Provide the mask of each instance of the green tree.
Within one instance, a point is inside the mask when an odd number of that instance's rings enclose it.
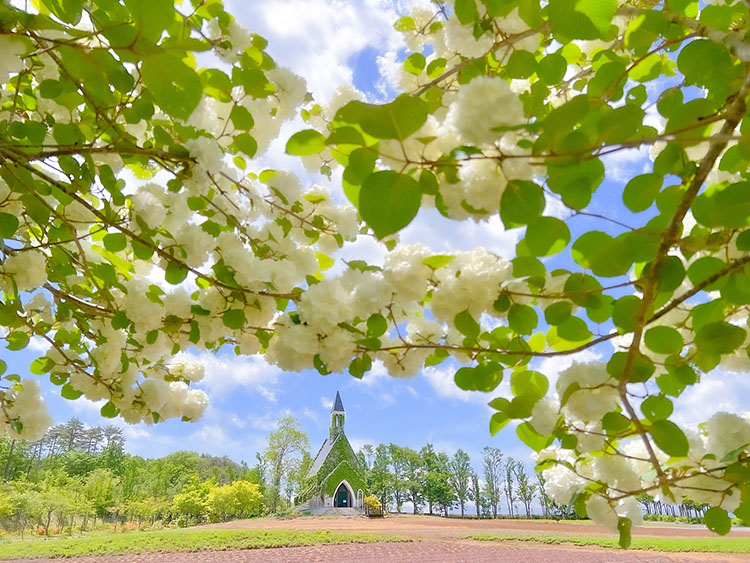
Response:
[[[537,493],[537,488],[536,484],[532,483],[528,474],[527,474],[523,463],[519,459],[519,461],[515,468],[514,474],[516,482],[516,495],[523,504],[527,518],[531,518],[531,505]]]
[[[428,502],[429,510],[429,514],[433,514],[433,505],[441,507],[443,513],[447,516],[450,509],[455,502],[456,497],[450,482],[449,463],[449,457],[443,452],[435,452],[432,444],[428,444],[420,450],[420,455],[424,464],[425,473],[423,480],[423,491],[425,500]]]
[[[461,449],[458,449],[448,463],[447,467],[449,475],[449,481],[460,507],[462,518],[465,514],[465,503],[469,496],[471,481],[472,469],[469,455]]]
[[[367,474],[368,478],[367,482],[369,490],[379,498],[381,506],[386,509],[390,498],[394,491],[394,475],[390,469],[392,461],[391,456],[391,452],[388,446],[384,444],[379,444],[375,449],[375,451],[372,468]]]
[[[484,487],[484,494],[487,500],[488,506],[493,517],[498,517],[498,506],[501,497],[503,484],[503,453],[498,449],[493,447],[485,446],[482,451],[483,461]]]
[[[289,476],[299,459],[309,448],[309,443],[306,433],[302,431],[298,420],[290,415],[279,419],[275,430],[268,435],[264,456],[270,466],[271,480],[271,511],[276,512],[279,505],[279,500],[281,493],[283,480]]]

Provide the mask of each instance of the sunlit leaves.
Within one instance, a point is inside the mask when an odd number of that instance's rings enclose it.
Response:
[[[515,180],[508,183],[503,192],[500,203],[500,215],[506,228],[512,228],[534,222],[543,212],[545,205],[544,193],[542,187],[530,181]]]
[[[689,450],[689,445],[688,440],[683,431],[674,423],[668,420],[656,420],[649,429],[654,441],[659,448],[670,456],[679,457],[683,457],[687,455]]]
[[[563,39],[595,39],[605,37],[608,33],[613,18],[617,9],[617,0],[550,0],[548,7],[550,22],[554,33]]]
[[[359,192],[359,209],[363,218],[379,238],[383,238],[398,231],[410,223],[419,210],[422,193],[418,182],[406,174],[400,174],[391,170],[386,170],[373,173],[365,179]]]
[[[157,53],[144,56],[141,71],[143,81],[156,102],[167,114],[176,118],[187,120],[198,104],[202,96],[203,88],[198,74],[178,56],[169,52],[157,52]]]
[[[567,245],[570,240],[570,232],[568,226],[562,221],[555,217],[540,217],[532,223],[528,225],[524,242],[531,253],[536,256],[547,256],[555,254],[563,250]]]
[[[702,352],[708,354],[729,354],[739,347],[744,342],[746,335],[745,329],[736,326],[725,322],[713,322],[704,326],[697,331],[695,338],[695,346]]]
[[[291,155],[304,156],[319,153],[326,147],[326,138],[316,130],[308,129],[296,133],[288,140],[286,147],[286,152]]]
[[[711,507],[706,512],[704,516],[704,521],[707,527],[712,531],[720,535],[726,535],[731,529],[732,524],[731,519],[725,509],[718,507]]]
[[[392,102],[384,105],[377,105],[354,101],[347,104],[336,113],[335,122],[357,124],[366,133],[380,139],[404,139],[419,129],[427,119],[427,103],[420,99],[406,95],[401,95]]]

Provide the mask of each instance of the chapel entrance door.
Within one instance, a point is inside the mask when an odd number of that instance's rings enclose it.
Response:
[[[346,486],[342,483],[337,490],[334,497],[334,507],[351,507],[351,501],[349,492]]]

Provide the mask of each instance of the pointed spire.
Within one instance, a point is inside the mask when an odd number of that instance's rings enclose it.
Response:
[[[339,392],[337,391],[334,403],[331,412],[345,412],[344,409],[343,405]]]

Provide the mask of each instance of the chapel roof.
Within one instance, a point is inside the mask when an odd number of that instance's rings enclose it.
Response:
[[[339,392],[337,391],[334,403],[331,412],[345,412],[344,409],[343,405]]]

